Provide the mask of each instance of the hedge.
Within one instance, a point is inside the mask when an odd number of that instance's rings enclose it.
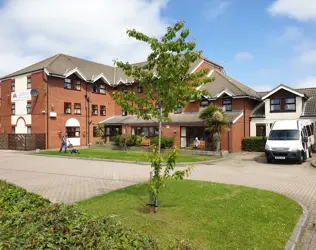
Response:
[[[23,189],[4,181],[0,181],[0,249],[105,249],[158,249],[156,242],[149,238],[130,229],[124,227],[112,217],[99,218],[88,216],[77,209],[74,205],[54,204],[36,194],[30,193]]]
[[[168,149],[173,147],[174,146],[175,138],[173,137],[162,137],[161,140],[161,148],[164,149]],[[159,141],[158,137],[155,137],[151,139],[150,144],[154,146],[158,146],[158,139]]]
[[[244,137],[242,141],[242,149],[243,151],[256,152],[264,152],[265,144],[266,141],[265,141],[263,137]]]
[[[78,210],[75,205],[56,204],[52,204],[47,200],[36,194],[28,192],[24,189],[2,180],[0,180],[0,249],[106,249],[159,249],[157,242],[151,238],[137,232],[129,228],[125,227],[112,216],[104,217],[96,217],[88,215]],[[180,241],[167,249],[173,249],[190,250],[194,249],[188,241]]]
[[[116,135],[114,139],[114,144],[119,147],[122,147],[124,140],[127,146],[141,146],[142,141],[142,137],[137,135],[127,135],[129,136],[123,135]]]

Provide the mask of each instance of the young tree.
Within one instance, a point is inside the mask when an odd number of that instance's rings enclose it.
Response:
[[[115,61],[116,65],[123,70],[127,76],[144,89],[144,95],[139,95],[132,91],[126,93],[119,91],[113,93],[114,100],[127,112],[136,115],[140,118],[147,120],[151,119],[157,121],[159,128],[159,138],[157,151],[153,152],[155,156],[152,160],[152,166],[154,174],[152,181],[153,185],[154,193],[158,195],[158,191],[161,186],[161,182],[162,176],[160,176],[161,164],[160,155],[162,122],[170,121],[169,114],[179,106],[184,107],[189,101],[200,99],[205,93],[196,89],[197,87],[207,82],[211,82],[214,79],[206,77],[208,70],[205,69],[198,72],[190,73],[190,65],[201,57],[202,52],[194,50],[196,46],[195,42],[186,41],[191,31],[184,28],[184,22],[178,22],[172,27],[168,27],[166,34],[159,39],[154,37],[150,37],[133,29],[126,32],[129,36],[146,43],[150,46],[151,50],[146,63],[133,65],[119,61]],[[177,176],[182,176],[179,172]],[[171,158],[177,154],[174,154]]]
[[[229,130],[229,121],[226,114],[223,109],[213,104],[212,104],[200,111],[200,117],[207,125],[207,129],[210,133],[210,141],[215,143],[216,146],[213,145],[212,149],[220,150],[219,149],[218,143],[221,142],[221,131],[222,129]]]

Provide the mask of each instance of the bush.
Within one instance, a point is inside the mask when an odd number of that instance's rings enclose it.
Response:
[[[99,218],[88,216],[80,211],[73,205],[63,205],[56,204],[52,205],[48,200],[42,198],[38,195],[30,193],[23,189],[3,181],[0,181],[0,233],[0,249],[102,249],[158,249],[155,241],[145,236],[123,226],[112,217]]]
[[[242,149],[243,151],[256,152],[264,152],[265,144],[266,141],[262,138],[264,137],[244,137],[242,141]]]
[[[142,144],[142,137],[137,135],[131,135],[131,139],[133,142],[133,146],[141,146]]]
[[[114,144],[119,147],[123,147],[125,142],[126,144],[126,146],[140,146],[142,142],[142,138],[140,136],[134,135],[127,135],[129,136],[123,135],[117,135],[114,139]]]
[[[174,146],[175,138],[173,137],[162,137],[161,140],[161,148],[166,149],[172,148]],[[159,138],[157,137],[155,137],[151,139],[150,144],[154,146],[158,146],[158,142]]]

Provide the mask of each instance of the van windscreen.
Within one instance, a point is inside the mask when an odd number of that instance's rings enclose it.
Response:
[[[269,139],[270,140],[299,140],[299,130],[273,130],[270,132]]]

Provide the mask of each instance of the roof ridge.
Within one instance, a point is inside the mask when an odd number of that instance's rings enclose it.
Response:
[[[43,67],[45,68],[52,64],[61,54],[62,53],[60,53],[56,54],[54,57],[53,55],[53,59]]]
[[[112,67],[110,68],[114,68],[116,67],[112,66],[102,63],[86,59],[77,57],[75,56],[68,55],[66,54],[61,53],[59,54],[69,58],[72,58],[84,61],[91,63],[98,64],[103,66]]]
[[[238,86],[233,82],[230,80],[232,79],[237,82],[240,84],[241,84],[247,88],[253,91],[259,96],[257,91],[251,88],[237,80],[227,75],[222,74],[222,73],[217,71],[217,73],[221,73],[219,74],[226,79],[237,88],[241,91],[247,94],[248,96],[249,94],[247,93]],[[231,79],[229,79],[230,77]]]

